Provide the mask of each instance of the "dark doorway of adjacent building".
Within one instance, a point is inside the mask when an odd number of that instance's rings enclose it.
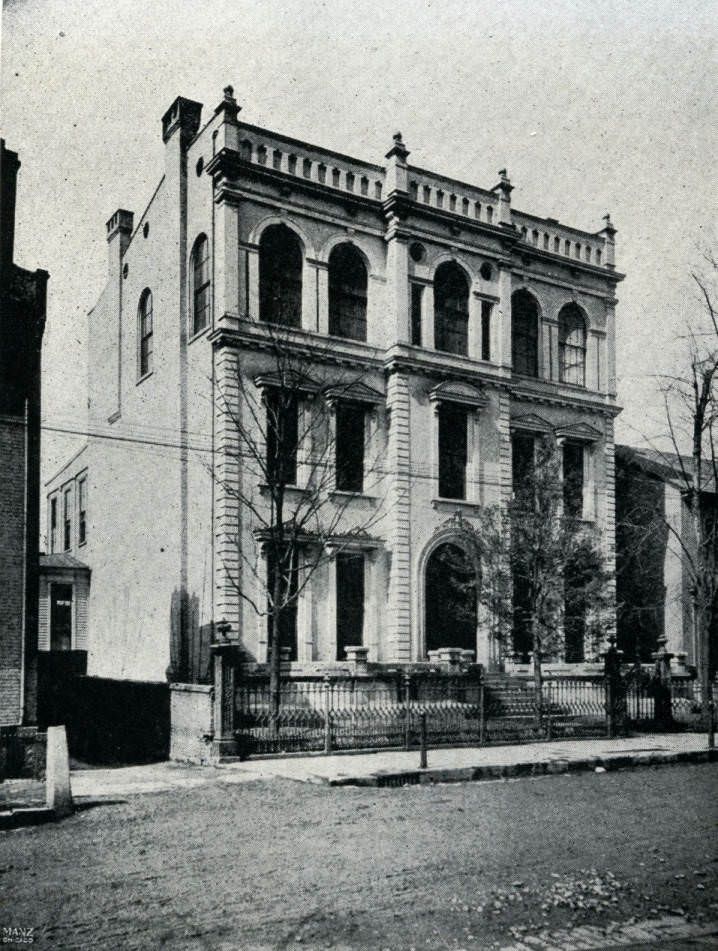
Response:
[[[436,548],[429,558],[426,569],[425,592],[425,627],[427,652],[445,647],[455,647],[476,652],[477,611],[476,570],[466,553],[457,544],[445,543]]]
[[[54,583],[51,587],[51,616],[50,620],[51,646],[52,651],[67,651],[72,649],[72,615],[73,587],[69,584]]]

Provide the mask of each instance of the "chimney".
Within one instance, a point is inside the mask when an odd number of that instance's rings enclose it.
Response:
[[[201,120],[202,104],[182,97],[177,97],[162,118],[162,129],[163,141],[166,145],[178,131],[180,134],[180,143],[183,151],[199,130]]]
[[[123,209],[118,209],[106,223],[106,234],[108,245],[109,276],[112,277],[118,274],[122,259],[129,243],[133,230],[134,213]]]
[[[18,157],[17,153],[6,149],[4,140],[0,140],[0,177],[1,183],[0,206],[0,267],[4,275],[12,264],[14,257],[15,215],[17,175],[21,164]]]

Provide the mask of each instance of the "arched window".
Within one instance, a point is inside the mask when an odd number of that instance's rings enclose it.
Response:
[[[260,240],[259,263],[259,296],[261,320],[290,327],[299,327],[301,323],[302,274],[303,257],[301,244],[295,234],[284,224],[269,226],[263,233]]]
[[[208,242],[207,237],[203,234],[196,239],[191,257],[190,270],[190,278],[191,282],[190,297],[192,310],[191,323],[191,334],[195,335],[205,328],[209,324],[210,310],[210,276]]]
[[[141,294],[138,310],[139,344],[139,356],[138,361],[139,377],[144,377],[152,371],[153,346],[153,307],[152,294],[149,289],[145,289]]]
[[[445,352],[462,355],[468,355],[468,326],[469,282],[463,270],[453,262],[445,262],[437,268],[434,279],[435,343],[435,348]]]
[[[515,373],[534,377],[538,377],[538,332],[539,316],[537,302],[528,292],[521,290],[513,293],[511,301],[512,339],[512,366]]]
[[[367,337],[367,269],[359,252],[349,244],[341,244],[334,248],[329,257],[329,331],[331,335],[357,340],[365,341]]]
[[[561,382],[569,383],[585,387],[586,333],[585,318],[576,304],[568,304],[561,309],[558,320],[559,324],[558,332],[559,338],[559,370]]]

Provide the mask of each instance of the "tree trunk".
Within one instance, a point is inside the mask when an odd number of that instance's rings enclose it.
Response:
[[[533,650],[533,671],[535,694],[535,706],[537,726],[541,727],[541,719],[543,710],[542,691],[541,646],[536,615],[535,610],[531,617],[531,630]]]
[[[272,596],[272,603],[270,645],[270,679],[269,683],[270,703],[270,734],[272,738],[277,738],[279,730],[279,715],[281,703],[281,652],[280,648],[281,616],[282,592],[281,593],[282,576],[281,569],[276,558],[275,563]]]

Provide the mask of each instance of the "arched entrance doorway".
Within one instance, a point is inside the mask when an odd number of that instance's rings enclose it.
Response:
[[[449,541],[437,546],[430,554],[425,568],[425,648],[427,652],[445,647],[454,647],[477,652],[477,572],[474,564],[462,547]]]

